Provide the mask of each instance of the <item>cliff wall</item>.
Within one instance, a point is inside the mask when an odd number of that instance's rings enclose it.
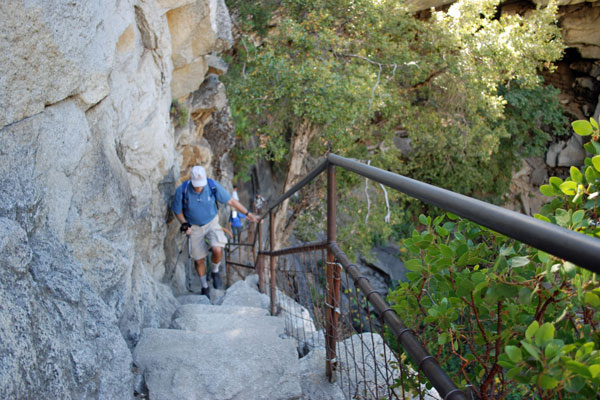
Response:
[[[227,70],[218,54],[232,45],[229,14],[223,0],[132,0],[72,1],[14,0],[0,4],[0,235],[0,398],[131,398],[133,375],[130,348],[136,344],[142,328],[167,326],[183,277],[177,276],[172,287],[161,283],[177,226],[167,224],[172,218],[167,207],[175,188],[192,164],[203,163],[211,174],[229,186],[233,170],[227,154],[229,146],[210,146],[216,143],[233,143],[233,129],[223,86],[217,76]],[[172,100],[176,99],[197,122],[171,121]]]

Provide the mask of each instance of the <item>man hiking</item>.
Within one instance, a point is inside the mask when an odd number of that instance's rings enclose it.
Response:
[[[238,214],[236,211],[232,211],[231,215],[229,219],[229,225],[233,233],[233,237],[238,244],[241,243],[241,232],[243,224],[242,223],[242,219],[247,217],[246,216],[242,214]]]
[[[177,188],[172,205],[172,210],[181,224],[180,230],[189,236],[191,256],[194,260],[197,273],[200,277],[202,286],[201,295],[208,295],[209,290],[206,275],[206,269],[205,258],[211,249],[213,270],[211,274],[214,288],[220,288],[221,280],[218,271],[227,239],[218,221],[218,206],[217,202],[230,205],[241,213],[246,215],[251,222],[258,222],[256,216],[248,211],[239,201],[235,199],[217,182],[207,178],[205,169],[201,166],[194,166],[191,171],[190,178]]]

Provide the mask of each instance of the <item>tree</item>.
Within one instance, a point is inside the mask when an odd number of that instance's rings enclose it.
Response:
[[[496,194],[508,186],[507,173],[494,162],[501,151],[516,152],[520,150],[500,145],[526,133],[508,131],[504,111],[505,100],[498,92],[500,85],[534,88],[542,83],[536,72],[561,56],[562,46],[555,22],[556,5],[541,7],[526,17],[517,15],[497,17],[498,0],[478,0],[460,1],[452,6],[447,13],[435,12],[430,21],[419,21],[411,16],[399,1],[343,0],[283,0],[279,6],[273,3],[231,1],[228,5],[238,16],[241,38],[235,48],[227,85],[238,136],[242,144],[257,136],[259,144],[245,160],[261,157],[285,165],[284,192],[305,173],[307,154],[319,156],[331,152],[372,162],[376,166],[470,194],[475,192]],[[278,237],[286,237],[300,214],[299,207],[291,213],[286,202],[275,214]],[[393,143],[400,134],[410,140],[411,152],[406,156]],[[299,203],[309,208],[311,199]],[[504,186],[489,183],[504,180]],[[245,159],[242,151],[237,160]],[[550,107],[559,107],[555,100]]]

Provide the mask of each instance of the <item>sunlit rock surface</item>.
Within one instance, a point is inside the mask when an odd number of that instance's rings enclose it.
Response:
[[[170,286],[162,282],[167,262],[173,253],[176,226],[168,226],[170,201],[181,172],[185,172],[178,140],[185,129],[190,143],[203,142],[207,160],[212,161],[212,150],[203,135],[204,126],[213,120],[212,113],[229,111],[223,88],[207,101],[220,105],[205,111],[205,121],[199,128],[190,119],[183,121],[183,128],[175,128],[170,115],[174,89],[186,103],[189,94],[198,91],[209,68],[220,75],[227,69],[217,53],[231,46],[230,20],[223,0],[106,0],[96,2],[17,0],[0,3],[0,110],[0,218],[2,265],[0,273],[0,383],[0,398],[132,398],[133,390],[130,349],[138,342],[143,328],[168,326],[178,303]],[[198,10],[186,20],[192,36],[182,37],[170,18],[185,8]],[[212,169],[221,171],[221,178],[232,177],[232,164],[220,151]],[[192,79],[174,79],[174,69],[189,68],[195,74],[199,64],[202,70]],[[228,126],[224,138],[233,137],[232,126]],[[200,161],[190,157],[189,165]]]

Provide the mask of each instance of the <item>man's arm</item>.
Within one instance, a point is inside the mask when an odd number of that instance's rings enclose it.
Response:
[[[185,223],[187,222],[183,213],[182,211],[181,213],[177,214],[176,213],[176,217],[181,224]]]
[[[226,203],[237,210],[241,213],[246,215],[248,219],[252,222],[258,222],[258,218],[245,207],[237,200],[236,201],[233,197]]]
[[[233,235],[231,231],[224,227],[222,227],[222,230],[231,238],[229,239],[233,239]]]

